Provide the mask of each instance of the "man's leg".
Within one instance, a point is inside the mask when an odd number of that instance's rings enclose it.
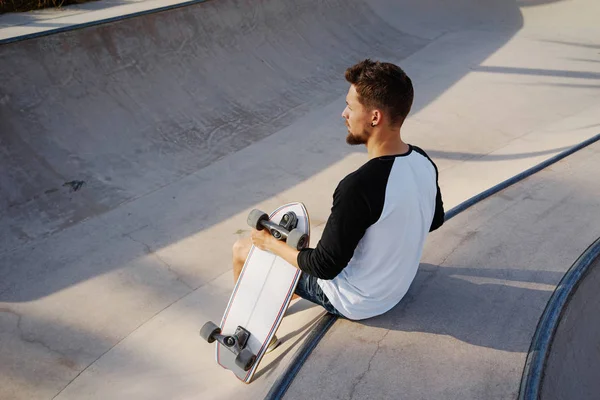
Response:
[[[241,238],[236,241],[233,246],[233,270],[234,284],[237,283],[239,276],[240,275],[246,259],[251,248],[252,244],[250,236],[245,238]]]
[[[299,296],[315,304],[322,306],[329,313],[343,317],[343,315],[333,306],[320,286],[319,286],[317,278],[308,274],[302,274],[298,283],[295,293]]]

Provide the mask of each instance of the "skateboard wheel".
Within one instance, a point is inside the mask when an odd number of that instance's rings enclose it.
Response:
[[[289,246],[297,250],[300,250],[304,248],[308,245],[308,235],[304,233],[298,229],[293,229],[288,236],[286,242]]]
[[[269,216],[265,213],[262,211],[255,209],[253,209],[249,214],[247,218],[247,221],[248,225],[255,229],[260,230],[264,229],[261,223],[263,221],[267,221],[269,220]]]
[[[238,354],[235,360],[236,365],[246,371],[250,370],[256,359],[256,357],[249,349],[245,348]]]
[[[211,343],[215,341],[215,335],[217,335],[221,333],[221,329],[215,324],[211,321],[205,323],[204,326],[203,326],[200,331],[200,336],[209,343]]]

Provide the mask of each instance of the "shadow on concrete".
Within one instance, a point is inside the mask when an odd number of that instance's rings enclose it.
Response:
[[[553,291],[553,287],[561,278],[563,274],[559,272],[539,271],[535,275],[525,269],[501,269],[487,268],[483,269],[442,267],[426,264],[422,264],[411,288],[404,299],[394,309],[383,315],[360,323],[368,326],[410,332],[422,332],[441,335],[449,335],[461,341],[478,346],[513,352],[527,352],[530,342],[523,339],[521,332],[517,327],[522,322],[531,322],[531,315],[525,310],[533,310],[543,306]],[[516,299],[523,299],[523,312],[519,312],[511,307],[498,307],[498,305]],[[527,286],[547,285],[536,289]],[[508,331],[505,326],[512,326]]]
[[[516,4],[520,7],[531,7],[548,4],[555,3],[562,1],[563,0],[517,0]]]
[[[0,380],[3,384],[2,393],[6,395],[10,393],[32,398],[44,393],[48,397],[54,397],[69,382],[74,379],[89,365],[98,359],[93,354],[103,354],[114,345],[110,339],[90,329],[83,329],[65,324],[49,316],[41,316],[25,315],[8,306],[1,306],[0,311],[0,323],[2,327],[0,331],[0,340],[7,351],[2,350],[2,363],[0,363]],[[29,355],[33,354],[32,359],[23,359],[23,352],[18,350],[27,347]],[[35,375],[35,384],[31,379]]]
[[[554,83],[522,83],[519,85],[524,86],[542,86],[561,87],[575,89],[596,89],[600,88],[600,85],[577,84]]]
[[[422,263],[407,294],[396,307],[381,316],[358,322],[367,326],[410,332],[421,332],[451,336],[465,343],[505,351],[524,353],[528,351],[535,326],[548,300],[569,267],[579,254],[578,247],[588,245],[588,237],[598,237],[598,225],[588,216],[598,205],[595,186],[588,170],[595,165],[600,147],[596,144],[584,149],[565,160],[487,199],[448,221],[430,238],[427,246],[428,256],[444,257],[443,266]],[[469,267],[460,267],[465,263],[469,263]]]
[[[596,60],[592,59],[576,58],[569,58],[571,57],[565,59],[568,59],[566,60],[577,61],[591,63],[600,63],[600,59]]]
[[[284,336],[279,338],[282,342],[286,342],[292,339],[295,339],[289,348],[284,351],[277,351],[278,356],[272,360],[263,360],[258,371],[255,375],[254,379],[258,379],[273,372],[282,362],[286,356],[291,352],[296,351],[297,347],[310,333],[312,329],[321,318],[323,314],[321,314],[310,321],[300,328],[289,333]]]
[[[510,74],[557,77],[583,79],[593,79],[595,80],[600,79],[600,73],[581,71],[557,70],[526,68],[503,67],[485,66],[472,67],[472,71],[491,73]]]
[[[567,41],[549,40],[545,40],[543,39],[539,41],[548,43],[563,44],[563,45],[579,47],[583,48],[596,49],[600,49],[600,44],[580,43]]]
[[[458,152],[452,152],[432,150],[427,152],[430,157],[434,158],[450,160],[470,160],[476,162],[492,162],[502,160],[516,160],[541,156],[546,155],[559,153],[565,150],[569,149],[569,147],[563,147],[544,151],[531,152],[506,155],[482,154]]]

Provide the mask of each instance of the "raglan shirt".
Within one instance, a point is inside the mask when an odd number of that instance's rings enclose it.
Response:
[[[373,158],[341,181],[334,192],[332,208],[321,239],[315,248],[302,249],[297,258],[300,270],[318,278],[317,282],[334,307],[347,318],[356,320],[368,318],[385,313],[393,307],[404,297],[416,274],[427,234],[441,226],[444,220],[443,202],[438,183],[438,171],[436,166],[423,150],[409,144],[409,151],[402,155]]]

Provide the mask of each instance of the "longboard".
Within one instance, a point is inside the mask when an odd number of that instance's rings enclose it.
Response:
[[[250,383],[267,349],[268,345],[275,334],[287,309],[300,277],[301,271],[291,265],[280,257],[252,246],[231,296],[219,326],[209,321],[201,329],[200,335],[210,343],[216,341],[216,360],[219,365],[233,372],[237,378],[246,383]],[[291,246],[298,249],[308,246],[310,235],[310,222],[306,207],[301,203],[291,203],[280,207],[268,216],[258,210],[253,210],[248,217],[248,224],[257,229],[266,229],[275,237],[286,242]]]

